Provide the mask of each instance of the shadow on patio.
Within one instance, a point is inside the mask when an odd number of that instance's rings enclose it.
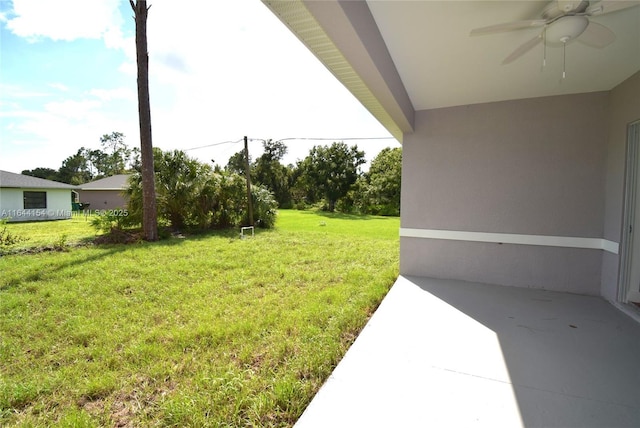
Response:
[[[547,291],[444,280],[400,277],[368,324],[298,422],[297,427],[356,426],[443,426],[609,427],[640,426],[640,325],[600,298]]]

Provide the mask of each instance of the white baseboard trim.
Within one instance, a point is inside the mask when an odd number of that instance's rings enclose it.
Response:
[[[492,243],[547,246],[604,250],[614,254],[618,254],[619,248],[619,244],[615,242],[600,238],[571,237],[499,233],[474,232],[431,229],[400,228],[400,236],[404,237],[434,239]]]

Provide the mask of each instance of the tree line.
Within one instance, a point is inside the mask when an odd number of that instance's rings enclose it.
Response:
[[[368,172],[362,172],[361,167],[365,162],[364,152],[359,150],[356,146],[349,146],[343,142],[335,142],[328,146],[314,146],[306,157],[293,165],[283,165],[281,161],[288,151],[286,145],[282,141],[265,140],[263,144],[263,154],[254,160],[250,159],[251,181],[262,185],[271,190],[280,208],[299,208],[315,207],[328,211],[337,211],[352,213],[396,216],[400,214],[400,195],[402,152],[400,148],[385,148],[373,159]],[[244,150],[232,155],[225,167],[226,171],[244,174],[245,157]]]
[[[335,142],[328,146],[314,146],[306,157],[295,164],[283,165],[282,161],[287,152],[287,146],[281,141],[264,140],[262,154],[255,159],[249,159],[252,199],[256,208],[256,219],[259,226],[270,227],[275,223],[275,208],[316,208],[328,211],[396,216],[400,214],[401,148],[385,148],[374,158],[367,173],[360,170],[365,161],[365,153],[356,146],[349,146],[343,142]],[[158,217],[176,229],[187,227],[204,228],[233,226],[246,222],[245,152],[241,151],[232,155],[225,166],[204,163],[179,150],[165,152],[158,148],[153,148],[155,179],[155,189]],[[59,169],[39,168],[23,171],[22,174],[73,184],[81,184],[104,177],[126,173],[132,174],[128,188],[130,221],[142,221],[142,171],[138,149],[129,149],[121,132],[113,132],[100,137],[101,149],[80,148],[77,153],[65,159]]]

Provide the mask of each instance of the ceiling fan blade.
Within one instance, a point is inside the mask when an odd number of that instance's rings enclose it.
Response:
[[[609,45],[615,41],[616,37],[615,33],[605,26],[601,24],[591,21],[585,30],[577,39],[580,42],[588,46],[599,48],[603,48]]]
[[[473,29],[470,33],[471,36],[480,35],[491,34],[511,31],[538,27],[546,25],[546,20],[528,20],[526,21],[517,21],[508,23],[504,23],[490,26]]]
[[[640,5],[640,0],[602,0],[591,6],[586,9],[586,14],[591,16],[595,16],[602,15]]]
[[[540,34],[528,41],[523,44],[515,50],[507,57],[506,57],[502,63],[504,65],[508,64],[516,60],[539,44],[543,42],[542,34]]]

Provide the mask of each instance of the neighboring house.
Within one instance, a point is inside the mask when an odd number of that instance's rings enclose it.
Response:
[[[540,18],[545,2],[336,1],[262,0],[403,146],[400,258],[400,272],[404,275],[444,278],[599,295],[618,305],[640,300],[640,204],[638,176],[640,143],[640,6],[589,18],[593,22],[603,24],[616,34],[612,44],[600,49],[569,41],[563,54],[562,43],[550,44],[543,50],[542,26],[515,31],[470,37],[471,29],[506,22]],[[520,46],[534,47],[509,65],[500,63]],[[602,2],[602,7],[625,5],[629,2]],[[585,2],[558,2],[571,7]],[[564,32],[559,23],[548,27]],[[589,28],[584,41],[595,36]]]
[[[128,187],[127,181],[130,175],[126,174],[121,174],[108,177],[84,184],[78,186],[79,202],[84,205],[84,209],[98,210],[122,208],[126,208],[128,201],[123,191]]]
[[[72,212],[72,201],[75,196],[73,192],[76,186],[39,178],[4,171],[0,171],[0,218],[7,219],[12,222],[20,221],[54,220],[71,218]]]

